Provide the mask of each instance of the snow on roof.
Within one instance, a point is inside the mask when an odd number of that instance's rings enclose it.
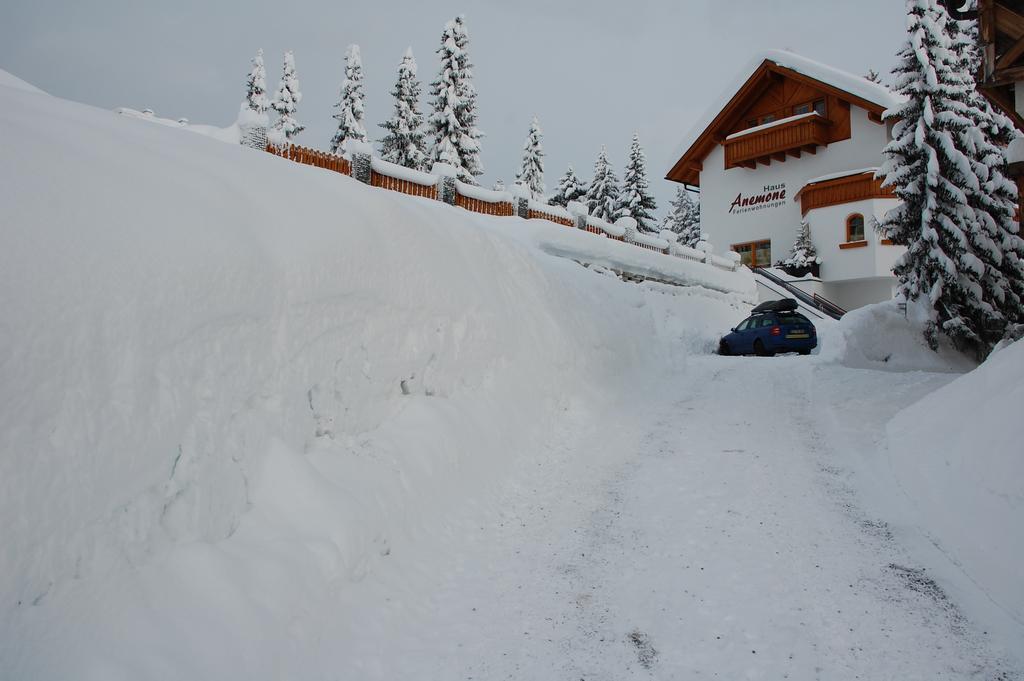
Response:
[[[784,50],[768,50],[756,56],[737,75],[693,127],[678,146],[674,158],[677,160],[685,154],[737,93],[743,85],[765,60],[771,61],[779,66],[790,69],[888,109],[892,108],[904,100],[901,96],[891,91],[884,85],[873,82],[861,77]]]
[[[819,116],[818,112],[812,111],[811,112],[800,114],[779,119],[771,122],[745,129],[741,131],[728,135],[725,139],[733,139],[774,127],[797,120],[814,116]]]
[[[803,186],[845,177],[869,173],[874,174],[880,169],[877,167],[866,168],[836,172],[807,180]]]

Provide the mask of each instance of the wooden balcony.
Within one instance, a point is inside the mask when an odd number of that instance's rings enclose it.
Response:
[[[804,115],[788,119],[784,119],[769,127],[739,133],[724,140],[726,168],[740,167],[755,168],[758,163],[768,165],[773,161],[785,161],[788,155],[798,159],[803,152],[815,154],[818,147],[828,145],[830,138],[829,131],[830,121],[818,115]]]
[[[796,198],[800,199],[802,214],[806,215],[810,210],[868,199],[881,199],[896,198],[891,187],[882,187],[882,180],[875,178],[873,172],[867,171],[808,184],[799,191]]]

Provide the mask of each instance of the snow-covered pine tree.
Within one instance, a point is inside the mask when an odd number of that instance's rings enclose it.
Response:
[[[295,114],[298,105],[302,98],[299,81],[297,77],[293,52],[285,51],[282,79],[270,105],[279,116],[273,125],[273,129],[282,133],[289,141],[306,128],[297,121]]]
[[[431,84],[432,112],[428,121],[428,131],[432,140],[431,161],[451,164],[459,170],[459,180],[475,184],[475,178],[483,173],[483,167],[480,161],[480,140],[484,135],[476,126],[476,93],[472,81],[473,72],[467,49],[469,40],[464,17],[460,15],[445,25],[441,38],[441,45],[437,51],[441,61],[438,79]]]
[[[586,197],[586,202],[591,216],[611,222],[617,218],[616,212],[617,202],[620,191],[618,180],[607,158],[606,148],[602,146],[601,151],[595,163],[593,179],[589,186]]]
[[[685,189],[677,186],[676,197],[670,203],[672,208],[665,220],[663,227],[679,235],[678,243],[693,248],[703,239],[700,226],[700,210],[699,206]]]
[[[339,100],[334,106],[340,110],[332,116],[338,121],[338,127],[330,143],[330,149],[333,154],[343,154],[346,140],[362,142],[367,141],[367,133],[363,122],[364,116],[364,104],[363,75],[360,50],[358,45],[354,44],[347,48],[345,58],[345,77],[339,91]]]
[[[646,157],[640,145],[638,135],[634,133],[623,178],[622,190],[618,198],[615,209],[615,218],[627,216],[636,219],[640,232],[655,232],[656,223],[653,211],[656,210],[656,202],[649,189],[646,167]]]
[[[548,204],[567,207],[569,202],[580,201],[584,201],[587,193],[587,185],[576,174],[572,165],[569,165],[567,170],[558,182],[558,186],[554,194],[549,199]]]
[[[800,226],[797,237],[791,250],[790,256],[782,262],[783,266],[794,268],[801,268],[810,267],[819,263],[820,260],[811,238],[809,225],[806,220],[801,220]]]
[[[256,113],[262,115],[268,110],[269,102],[266,92],[266,74],[263,57],[263,51],[261,47],[252,61],[252,68],[246,80],[247,88],[246,102],[247,108]]]
[[[1024,296],[1024,247],[1014,217],[1015,188],[1002,173],[1003,161],[1000,150],[978,131],[993,124],[985,110],[976,106],[973,76],[962,65],[952,48],[955,29],[946,11],[933,0],[907,0],[909,40],[898,54],[899,63],[894,70],[896,90],[907,99],[885,113],[885,120],[894,121],[893,139],[884,150],[886,159],[879,173],[902,201],[877,225],[882,236],[908,248],[893,267],[906,299],[926,302],[931,316],[924,333],[931,348],[938,348],[938,332],[946,334],[958,348],[983,356],[1002,336],[1008,324],[1021,322]]]
[[[542,131],[535,115],[532,120],[526,140],[524,144],[522,162],[520,171],[516,175],[517,181],[527,188],[534,200],[541,201],[545,190],[544,177],[544,153],[542,145]]]
[[[502,192],[506,191],[506,188],[503,179],[497,179],[492,188],[493,191],[497,191]]]
[[[423,127],[423,118],[419,110],[419,101],[421,86],[417,76],[417,65],[410,46],[398,67],[398,74],[395,86],[391,93],[395,100],[393,116],[379,126],[388,131],[381,143],[381,155],[384,160],[414,169],[425,170],[427,156],[425,133]]]

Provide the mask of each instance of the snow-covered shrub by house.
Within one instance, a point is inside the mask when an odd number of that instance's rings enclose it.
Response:
[[[678,235],[678,243],[694,249],[698,243],[703,240],[700,225],[700,207],[685,189],[677,187],[676,196],[670,203],[672,210],[666,217],[664,223],[664,228]]]
[[[587,192],[585,202],[592,217],[613,222],[616,216],[617,201],[621,190],[613,169],[608,161],[606,149],[603,145],[594,166],[594,175]]]
[[[428,121],[429,133],[432,139],[431,158],[433,162],[447,163],[459,169],[459,179],[467,183],[476,184],[475,178],[484,172],[480,157],[480,140],[484,135],[476,126],[476,92],[472,82],[473,71],[467,50],[469,39],[464,16],[460,15],[445,25],[437,53],[440,57],[439,78],[431,84],[432,112]]]
[[[549,198],[548,203],[552,205],[567,207],[569,203],[584,200],[587,192],[587,185],[576,174],[573,166],[570,164],[566,171],[560,179],[555,193]]]
[[[381,141],[381,157],[385,160],[408,168],[420,170],[425,169],[427,156],[426,139],[419,104],[421,86],[417,76],[417,65],[410,46],[399,64],[396,83],[391,93],[394,98],[394,112],[391,118],[379,125],[388,132]]]
[[[634,133],[623,178],[622,189],[616,202],[615,217],[627,216],[635,219],[641,232],[655,232],[655,220],[653,211],[657,208],[655,200],[650,191],[646,168],[646,157],[640,145],[638,135]]]
[[[522,162],[520,170],[517,174],[517,181],[527,188],[533,200],[540,200],[545,191],[544,178],[544,153],[542,143],[542,131],[535,115],[532,120],[526,140],[524,144]]]
[[[818,255],[815,247],[811,238],[810,227],[807,220],[802,220],[800,226],[797,237],[791,250],[790,256],[781,263],[785,267],[798,270],[812,267],[821,263],[821,259]]]
[[[977,104],[974,79],[954,51],[950,31],[959,32],[944,9],[933,0],[907,0],[909,39],[898,55],[900,62],[894,70],[896,90],[905,97],[904,103],[885,112],[885,119],[894,122],[893,140],[884,151],[886,158],[879,174],[902,202],[887,214],[878,228],[883,237],[908,248],[893,267],[902,292],[908,300],[925,299],[930,303],[931,319],[923,331],[930,347],[937,348],[937,333],[947,334],[958,348],[983,356],[1000,340],[1008,324],[1021,320],[1024,297],[1024,247],[1014,217],[1016,188],[1003,174],[1004,160],[1000,150],[983,132],[994,124],[990,115]]]
[[[368,139],[364,123],[364,104],[363,75],[359,45],[353,44],[348,47],[345,57],[345,77],[339,91],[339,100],[334,106],[340,110],[333,116],[338,122],[338,127],[331,141],[330,147],[331,153],[338,154],[344,153],[346,140],[364,142]]]
[[[279,86],[270,105],[273,110],[278,114],[278,119],[274,122],[273,130],[286,140],[291,140],[306,128],[298,122],[295,115],[298,104],[302,98],[299,81],[297,77],[293,51],[287,51],[284,56],[283,72]]]

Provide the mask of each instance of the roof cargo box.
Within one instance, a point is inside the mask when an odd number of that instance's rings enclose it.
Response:
[[[752,314],[771,312],[791,311],[796,310],[798,306],[796,300],[791,298],[787,298],[779,300],[767,301],[760,304],[753,308]]]

